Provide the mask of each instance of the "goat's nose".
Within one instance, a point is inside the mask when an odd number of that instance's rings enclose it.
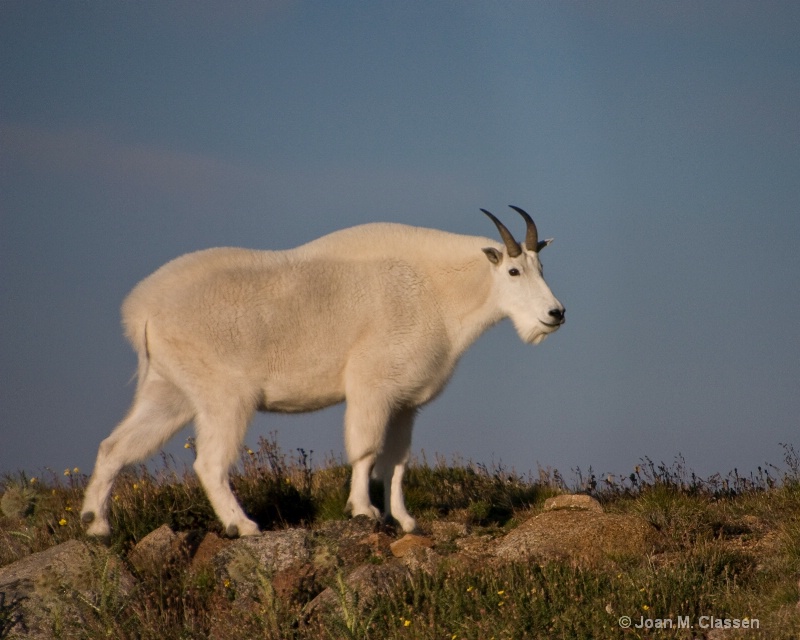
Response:
[[[563,322],[565,315],[565,309],[562,307],[558,308],[554,308],[549,311],[548,314],[550,316],[555,320],[559,322]]]

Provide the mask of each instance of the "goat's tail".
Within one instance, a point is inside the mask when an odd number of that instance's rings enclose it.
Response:
[[[135,313],[128,299],[123,306],[123,323],[127,337],[137,354],[138,363],[136,376],[138,380],[138,385],[141,385],[147,374],[150,363],[150,353],[147,332],[148,319],[145,314],[141,316]]]

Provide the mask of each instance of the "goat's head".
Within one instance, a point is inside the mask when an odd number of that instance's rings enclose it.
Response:
[[[500,221],[487,210],[481,209],[496,225],[505,246],[503,251],[493,247],[484,248],[483,251],[492,265],[498,306],[503,313],[511,318],[520,337],[525,342],[537,344],[565,323],[565,309],[555,297],[544,280],[539,252],[553,240],[539,240],[537,227],[531,217],[522,209],[512,206],[526,221],[526,235],[524,243],[520,244]]]

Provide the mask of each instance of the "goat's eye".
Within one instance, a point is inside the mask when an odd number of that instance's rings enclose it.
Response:
[[[512,276],[519,276],[520,274],[519,270],[516,268],[512,268],[507,272]]]

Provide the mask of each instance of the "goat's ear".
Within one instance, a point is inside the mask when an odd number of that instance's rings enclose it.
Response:
[[[537,253],[543,249],[545,247],[552,243],[554,239],[550,238],[545,240],[539,241],[537,247],[536,251]]]
[[[492,247],[482,249],[489,261],[493,264],[497,265],[501,263],[503,258],[503,254],[497,249]]]

